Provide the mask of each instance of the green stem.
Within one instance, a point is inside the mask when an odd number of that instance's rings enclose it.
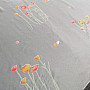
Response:
[[[84,24],[86,28],[86,33],[89,39],[89,37],[88,28],[85,22],[84,23]]]
[[[31,88],[29,89],[32,90],[32,89],[27,83],[25,84],[29,87],[27,88]]]
[[[22,17],[24,16],[18,15],[20,17],[26,22],[28,23],[28,24],[31,28],[32,30],[33,28],[29,22],[24,18]],[[14,7],[13,9],[16,11]]]
[[[42,21],[44,23],[45,21],[44,17],[41,14],[41,13],[39,12],[40,11],[38,8],[36,8],[34,10],[35,12],[38,13],[39,16],[41,17]],[[39,11],[38,11],[39,10]],[[44,20],[44,21],[43,21]]]
[[[36,7],[44,14],[45,14],[45,15],[48,19],[48,16],[38,7],[39,6],[35,4]]]
[[[32,30],[33,28],[29,22],[20,15],[17,15],[20,17],[28,23],[28,24],[31,28]]]
[[[57,84],[53,78],[52,74],[48,71],[48,69],[45,70],[49,73],[49,77],[50,75],[52,82],[53,80],[54,87],[55,85],[56,90],[60,90]]]
[[[35,82],[35,80],[34,82],[29,72],[28,70],[28,74],[30,78],[30,79],[34,85],[37,90],[39,90]]]
[[[43,64],[44,63],[40,60],[39,59],[40,62],[43,66],[44,68],[48,73],[53,83],[55,88],[57,89],[55,90],[60,90],[58,86],[53,77],[51,73],[47,68],[45,64]]]
[[[30,10],[29,11],[30,13],[34,19],[38,24],[43,23],[43,22],[36,18]]]
[[[28,90],[28,88],[25,84],[26,89]]]
[[[34,86],[33,89],[34,90]]]
[[[21,80],[22,78],[18,71],[16,70],[17,73],[20,78]]]
[[[37,71],[36,72],[36,73],[41,83],[44,87],[46,90],[48,90],[45,84],[46,83],[43,83]]]
[[[29,18],[27,17],[29,16],[24,15],[27,19],[36,24],[37,24],[37,23],[33,21]],[[24,14],[20,8],[19,11],[23,14]]]
[[[48,20],[48,16],[36,4],[35,5],[39,9],[40,12],[43,13],[44,16],[46,17],[44,18],[40,13],[38,13],[42,17],[43,20],[46,21],[46,19]],[[47,18],[45,19],[45,18]]]

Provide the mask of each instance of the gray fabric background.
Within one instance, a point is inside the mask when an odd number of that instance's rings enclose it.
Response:
[[[50,64],[53,76],[60,88],[60,90],[83,90],[83,89],[89,81],[90,79],[90,39],[89,39],[84,31],[80,31],[80,26],[79,26],[70,22],[74,19],[73,18],[78,21],[79,20],[85,18],[86,15],[90,15],[90,0],[61,0],[51,0],[47,3],[44,3],[44,0],[40,1],[41,0],[35,0],[40,8],[49,16],[49,20],[45,23],[41,25],[37,25],[33,24],[33,30],[29,29],[29,28],[24,21],[17,16],[14,16],[15,11],[12,8],[16,6],[17,4],[16,5],[17,1],[19,5],[23,5],[23,4],[22,0],[0,0],[0,90],[26,90],[24,86],[20,85],[20,79],[16,73],[11,71],[11,67],[17,64],[18,66],[18,70],[22,76],[27,76],[26,72],[25,74],[20,71],[20,67],[28,63],[32,65],[39,63],[33,59],[36,55],[40,55],[42,61],[46,63],[50,62]],[[40,76],[43,77],[51,88],[51,90],[55,90],[51,83],[50,81],[49,83],[49,78],[48,74],[40,68],[39,69],[39,74],[44,76]],[[59,46],[55,48],[53,45],[58,39],[61,43],[60,46]],[[17,41],[17,40],[21,42],[17,46],[15,42]],[[68,8],[69,4],[71,7],[71,9]],[[40,90],[45,90],[41,88],[40,86]]]

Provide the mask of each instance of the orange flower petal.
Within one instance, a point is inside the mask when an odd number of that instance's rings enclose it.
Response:
[[[55,42],[54,47],[57,47],[57,43],[56,44]]]
[[[89,19],[89,16],[86,16],[84,17]]]
[[[34,59],[39,60],[40,60],[40,58],[38,54],[35,58],[34,56]]]
[[[84,22],[85,21],[81,20],[80,19],[79,24],[83,24]]]
[[[16,8],[19,8],[19,6],[16,6]]]
[[[24,72],[28,72],[30,68],[30,64],[25,64],[22,68],[23,73]]]
[[[28,8],[32,8],[31,4],[29,7],[28,5]]]
[[[84,30],[83,26],[82,28],[81,26],[80,30]]]
[[[21,84],[26,84],[26,78],[24,78],[21,80]]]
[[[17,13],[14,14],[15,16],[19,14]]]

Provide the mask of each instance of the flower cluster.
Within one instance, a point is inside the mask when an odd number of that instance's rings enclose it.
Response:
[[[89,18],[89,16],[85,16],[85,18],[88,20],[83,21],[85,20],[80,20],[77,22],[81,25],[83,25],[83,27],[80,27],[80,30],[84,30],[84,27],[85,25],[90,23]],[[76,22],[73,20],[72,23],[73,24]]]
[[[34,74],[29,72],[31,71],[30,70],[33,72],[35,72],[42,85],[45,89],[45,90],[49,90],[48,89],[46,85],[41,79],[37,71],[39,67],[39,64],[34,65],[32,66],[29,64],[24,64],[26,65],[22,66],[22,72],[27,73],[28,73],[29,76],[31,81],[32,82],[34,86],[31,87],[27,82],[27,78],[26,77],[22,78],[22,77],[18,71],[17,69],[17,65],[14,66],[10,69],[14,72],[15,70],[16,72],[19,76],[21,80],[20,83],[20,84],[25,86],[27,90],[28,90],[28,88],[31,90],[33,90],[32,87],[36,89],[34,90],[39,90],[39,89],[34,79]],[[51,73],[50,68],[48,69],[45,64],[46,63],[43,63],[40,59],[39,55],[38,55],[34,57],[34,59],[40,61],[40,62],[42,65],[42,66],[47,72],[51,78],[52,81],[56,90],[60,90],[57,84],[53,78]],[[33,79],[31,75],[31,74],[33,74]],[[49,67],[50,67],[50,66],[49,65]]]
[[[15,8],[14,8],[16,12],[16,13],[13,15],[18,16],[24,20],[30,27],[32,30],[33,28],[31,24],[32,23],[37,24],[41,24],[47,21],[48,20],[48,16],[43,12],[45,11],[42,11],[40,7],[37,5],[35,1],[31,1],[31,6],[30,4],[19,6],[15,6]],[[45,2],[48,2],[48,0],[45,0]],[[20,11],[20,15],[19,13]],[[26,2],[26,1],[25,0],[25,2]],[[35,13],[34,14],[34,12],[35,12]],[[36,14],[38,15],[35,15]]]
[[[75,24],[79,24],[80,28],[80,30],[84,30],[89,38],[89,28],[88,30],[90,21],[89,18],[89,16],[85,16],[85,20],[79,20],[78,22],[74,20],[73,19],[72,24],[77,23]]]
[[[32,71],[36,71],[38,69],[39,65],[38,64],[33,66],[32,66],[29,64],[24,64],[26,65],[22,66],[22,71],[25,72],[29,72],[30,68],[31,68]],[[23,78],[20,83],[21,84],[26,84],[26,78]],[[17,65],[16,65],[12,67],[11,70],[13,71],[17,71]],[[39,55],[35,57],[36,60],[40,60],[40,59]],[[18,71],[18,73],[19,73],[19,72]]]

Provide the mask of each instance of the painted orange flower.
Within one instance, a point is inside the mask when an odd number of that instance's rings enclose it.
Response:
[[[89,19],[89,16],[86,16],[84,17]]]
[[[38,69],[39,65],[35,65],[31,67],[32,72],[33,71],[36,71]]]
[[[23,78],[20,83],[21,84],[26,84],[26,78]]]
[[[30,64],[25,64],[22,68],[23,73],[24,72],[28,72],[30,68]]]
[[[81,26],[80,30],[84,30],[83,26],[82,28]]]
[[[40,60],[40,58],[38,54],[35,58],[34,56],[34,59],[39,60]]]
[[[57,43],[54,43],[54,47],[57,47]]]
[[[11,69],[12,71],[16,71],[17,69],[17,65],[13,66]]]
[[[19,6],[16,6],[16,8],[19,8]]]
[[[28,8],[32,8],[31,4],[29,7],[28,5]]]
[[[79,20],[79,24],[83,24],[84,22],[84,20]]]
[[[15,16],[19,14],[17,13],[14,14]]]

